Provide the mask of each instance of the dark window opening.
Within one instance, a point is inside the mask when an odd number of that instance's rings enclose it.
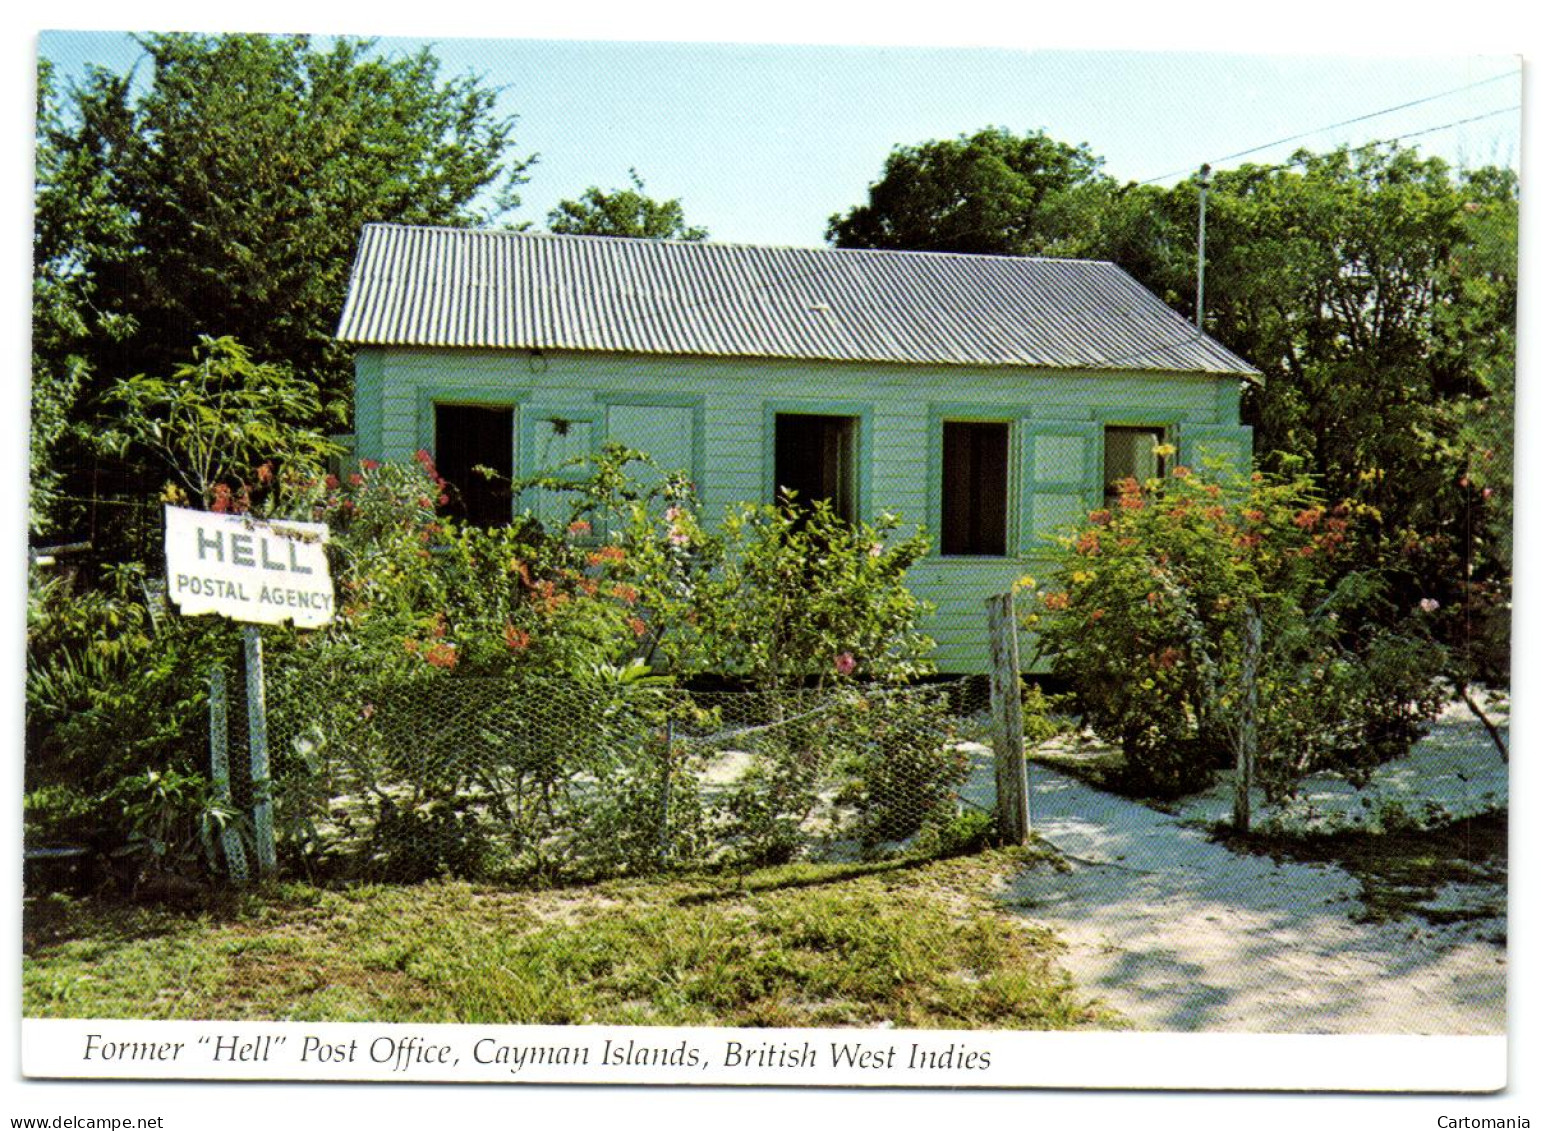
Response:
[[[777,414],[775,422],[775,477],[778,501],[785,501],[789,492],[794,506],[808,506],[817,500],[827,500],[834,514],[845,521],[855,523],[857,515],[856,440],[859,418],[802,414]]]
[[[512,509],[513,435],[513,408],[440,404],[435,405],[435,464],[448,485],[448,500],[442,509],[444,513],[472,525],[487,527],[505,525],[510,521]],[[495,472],[493,479],[475,470],[479,466]]]
[[[1007,552],[1009,473],[1009,425],[1005,423],[944,422],[942,441],[941,554],[1005,556]]]
[[[1104,438],[1104,497],[1110,501],[1118,497],[1117,483],[1132,478],[1141,483],[1165,475],[1165,459],[1155,450],[1165,443],[1165,432],[1162,428],[1117,426],[1106,428]]]

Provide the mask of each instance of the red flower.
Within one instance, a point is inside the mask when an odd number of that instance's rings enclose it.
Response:
[[[445,643],[435,643],[424,654],[424,659],[431,665],[439,668],[448,669],[455,667],[458,661],[458,654],[454,645]]]
[[[578,520],[569,524],[568,529],[569,535],[579,536],[591,533],[592,529],[592,525],[588,521]]]
[[[1078,539],[1075,545],[1075,549],[1077,553],[1088,556],[1095,556],[1100,551],[1100,540],[1096,531],[1086,531]]]
[[[618,583],[612,587],[610,591],[612,596],[628,605],[635,604],[639,596],[638,591],[632,586]]]
[[[340,486],[340,482],[337,476],[333,474],[328,474],[324,481],[326,489],[331,490],[337,490]]]
[[[522,651],[528,648],[532,639],[530,633],[509,623],[505,629],[504,638],[506,646],[512,651]]]
[[[1087,517],[1089,522],[1096,526],[1106,526],[1111,520],[1111,513],[1106,509],[1099,509],[1090,512]]]
[[[215,513],[227,513],[231,507],[231,489],[223,483],[214,485],[213,492],[214,497],[210,509]]]
[[[360,461],[360,468],[365,471],[372,471],[377,469],[381,466],[379,461],[371,459],[364,459]]]
[[[1321,508],[1310,508],[1299,511],[1292,520],[1298,528],[1308,530],[1314,528],[1322,514]]]
[[[647,624],[639,617],[632,617],[628,622],[629,626],[635,635],[639,638],[647,634]]]
[[[842,676],[850,675],[856,668],[856,658],[849,652],[842,652],[835,657],[835,669]]]
[[[1052,611],[1061,611],[1069,607],[1070,601],[1069,594],[1065,592],[1049,592],[1043,594],[1041,598],[1044,607]]]

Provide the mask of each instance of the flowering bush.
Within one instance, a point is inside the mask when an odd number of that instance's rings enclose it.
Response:
[[[1171,796],[1206,785],[1215,769],[1232,761],[1244,733],[1256,740],[1256,778],[1271,798],[1286,794],[1302,774],[1328,767],[1358,772],[1405,752],[1439,704],[1434,681],[1442,656],[1411,622],[1387,629],[1376,624],[1385,612],[1379,576],[1346,566],[1355,529],[1378,518],[1373,509],[1350,500],[1329,506],[1315,496],[1307,478],[1254,475],[1242,480],[1178,467],[1167,479],[1121,482],[1113,505],[1090,513],[1084,525],[1064,540],[1059,570],[1029,616],[1055,673],[1070,681],[1089,725],[1123,744],[1132,789]]]
[[[742,505],[730,511],[722,522],[720,542],[707,550],[712,566],[703,572],[695,589],[692,664],[746,680],[766,690],[863,679],[905,680],[929,670],[926,658],[932,643],[914,628],[924,608],[904,585],[906,572],[926,551],[928,543],[919,535],[901,536],[899,519],[886,513],[874,524],[844,522],[822,500],[801,511],[773,505]]]

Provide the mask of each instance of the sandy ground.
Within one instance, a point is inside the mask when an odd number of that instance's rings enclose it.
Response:
[[[1383,923],[1357,922],[1359,881],[1337,866],[1291,863],[1235,853],[1209,840],[1202,824],[1224,792],[1203,796],[1173,816],[1102,792],[1037,765],[1030,774],[1033,828],[1069,857],[1069,873],[1040,868],[1018,876],[1004,898],[1023,915],[1056,931],[1068,946],[1061,960],[1085,992],[1112,1005],[1138,1029],[1165,1031],[1243,1031],[1285,1033],[1490,1034],[1505,1031],[1506,924],[1502,915],[1436,926],[1414,916]],[[1462,708],[1450,714],[1408,761],[1387,766],[1369,795],[1416,803],[1428,799],[1461,816],[1504,803],[1502,763],[1470,732],[1474,723]],[[1330,824],[1363,823],[1365,795],[1327,779],[1309,783],[1312,822],[1327,814]],[[1462,890],[1452,885],[1439,902],[1503,904],[1501,892]]]

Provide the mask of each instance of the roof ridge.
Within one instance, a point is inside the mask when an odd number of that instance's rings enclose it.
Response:
[[[1029,262],[1084,265],[1106,267],[1128,274],[1120,265],[1110,260],[1081,257],[967,252],[925,249],[849,248],[808,245],[763,244],[734,241],[665,239],[649,237],[617,236],[461,226],[445,224],[416,224],[388,221],[369,221],[363,227],[507,238],[594,242],[603,241],[608,244],[714,248],[757,251],[785,251],[840,255],[919,256],[976,261]]]

